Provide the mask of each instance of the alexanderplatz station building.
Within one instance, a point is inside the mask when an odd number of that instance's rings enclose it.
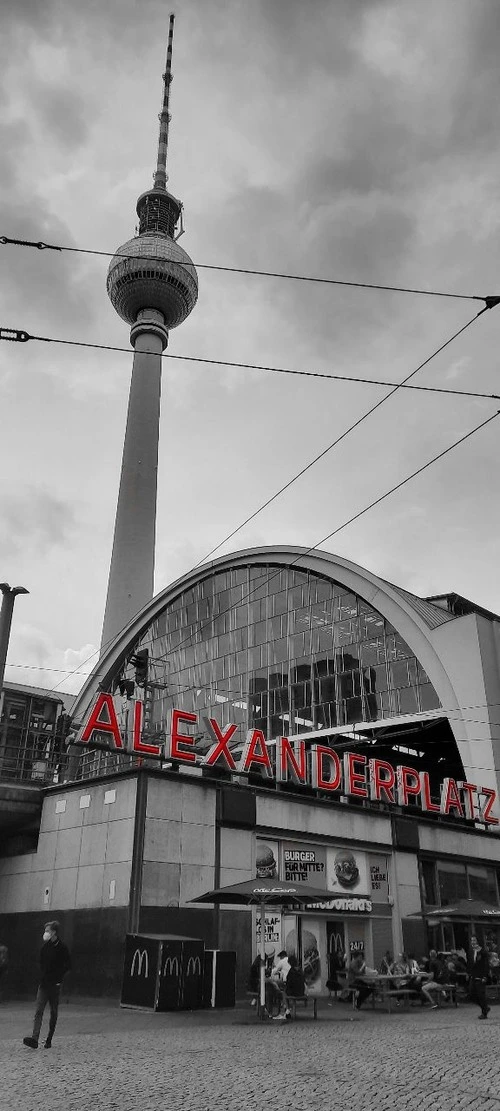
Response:
[[[332,953],[364,951],[369,966],[377,966],[386,949],[424,954],[431,945],[447,950],[466,945],[472,929],[489,945],[500,943],[500,932],[490,908],[500,907],[500,809],[497,796],[500,759],[500,618],[455,594],[422,599],[329,552],[270,546],[224,556],[189,573],[152,599],[106,650],[76,701],[68,753],[48,769],[38,820],[28,837],[6,837],[0,860],[0,938],[25,957],[43,920],[58,917],[75,957],[75,990],[120,994],[125,933],[172,934],[202,938],[208,947],[236,950],[240,992],[264,927],[267,951],[297,951],[312,991],[324,991]],[[308,910],[269,908],[264,924],[255,909],[192,903],[204,891],[257,876],[309,882],[336,895]],[[442,913],[464,899],[472,899],[473,914]],[[24,969],[12,970],[22,987]]]

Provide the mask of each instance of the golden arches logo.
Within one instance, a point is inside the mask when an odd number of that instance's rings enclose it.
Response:
[[[149,974],[149,961],[148,952],[145,950],[140,950],[137,948],[134,954],[131,966],[131,976],[136,975],[135,971],[136,959],[137,961],[137,975],[140,976],[143,974],[143,963],[145,968],[145,977],[148,978]]]
[[[163,972],[163,976],[172,975],[179,977],[179,959],[176,955],[176,957],[167,957],[164,964]]]
[[[195,975],[201,975],[201,965],[200,956],[195,957],[190,957],[187,964],[186,976]]]

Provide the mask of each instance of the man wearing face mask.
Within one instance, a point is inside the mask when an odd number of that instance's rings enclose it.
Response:
[[[51,1048],[53,1036],[57,1021],[60,989],[64,976],[71,966],[70,954],[65,944],[59,938],[59,922],[51,921],[44,926],[43,943],[40,953],[40,965],[41,975],[37,994],[32,1037],[23,1038],[24,1045],[34,1049],[38,1048],[38,1042],[45,1008],[48,1002],[50,1009],[50,1014],[48,1035],[43,1048]]]

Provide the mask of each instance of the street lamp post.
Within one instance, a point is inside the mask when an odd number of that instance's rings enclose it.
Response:
[[[9,583],[0,583],[0,590],[2,594],[2,604],[0,610],[0,720],[2,711],[3,699],[3,686],[5,667],[8,649],[15,597],[20,594],[26,594],[30,592],[22,586],[10,587]]]

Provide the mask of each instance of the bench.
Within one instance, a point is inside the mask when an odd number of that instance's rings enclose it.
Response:
[[[438,1006],[442,1006],[449,1002],[458,1008],[457,989],[457,983],[445,983],[443,984],[439,984],[440,990],[437,999]],[[442,992],[445,992],[449,998],[443,999]]]
[[[286,995],[285,998],[287,1007],[290,1009],[291,1015],[290,1017],[294,1020],[296,1019],[296,1009],[297,1003],[302,1003],[306,1009],[310,1001],[313,1006],[313,1017],[315,1021],[317,1018],[317,997],[312,995],[296,996]]]

